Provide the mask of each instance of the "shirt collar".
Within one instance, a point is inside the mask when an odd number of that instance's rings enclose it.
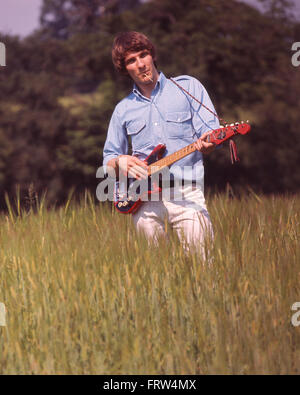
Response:
[[[155,95],[160,91],[162,90],[167,80],[167,79],[163,73],[164,72],[159,72],[159,77],[153,90],[153,92]],[[140,91],[137,85],[134,82],[133,89],[133,93],[138,96],[140,97],[144,97]]]

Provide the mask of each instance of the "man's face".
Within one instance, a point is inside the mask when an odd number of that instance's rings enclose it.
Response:
[[[150,84],[154,81],[156,82],[158,74],[153,62],[153,58],[148,50],[143,50],[141,51],[128,53],[125,57],[125,66],[128,73],[135,83],[139,86]]]

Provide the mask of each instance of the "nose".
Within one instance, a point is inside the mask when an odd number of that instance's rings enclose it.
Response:
[[[144,63],[142,59],[141,58],[137,58],[137,67],[139,68],[143,68],[144,67]]]

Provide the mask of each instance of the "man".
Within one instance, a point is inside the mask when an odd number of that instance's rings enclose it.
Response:
[[[114,40],[112,52],[112,59],[117,71],[130,77],[134,81],[133,91],[116,106],[111,119],[104,148],[104,165],[113,172],[120,173],[139,179],[147,177],[147,166],[143,161],[151,152],[157,144],[162,143],[166,144],[166,156],[194,142],[196,151],[175,163],[170,167],[171,181],[171,194],[169,200],[160,195],[159,201],[146,201],[133,216],[133,220],[138,231],[143,231],[149,240],[156,240],[165,234],[165,223],[166,219],[178,235],[184,246],[188,249],[192,246],[204,249],[204,241],[207,236],[212,236],[212,226],[206,207],[204,196],[204,174],[202,154],[208,154],[215,149],[214,144],[205,141],[208,131],[219,128],[218,118],[203,107],[206,106],[214,112],[214,108],[204,87],[195,78],[188,76],[181,76],[174,79],[176,84],[157,70],[155,48],[149,39],[143,34],[136,32],[126,32],[118,35]],[[128,140],[130,136],[133,154],[128,156]],[[196,101],[184,91],[181,87],[200,101],[203,105]],[[179,201],[174,197],[178,195],[178,189],[182,198]]]

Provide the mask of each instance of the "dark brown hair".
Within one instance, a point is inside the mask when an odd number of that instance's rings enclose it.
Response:
[[[156,57],[155,48],[151,41],[143,34],[135,31],[126,32],[120,33],[115,37],[112,49],[112,60],[115,67],[118,72],[125,75],[128,75],[125,65],[125,58],[129,52],[136,52],[144,50],[148,50],[152,56],[155,67],[156,67]]]

